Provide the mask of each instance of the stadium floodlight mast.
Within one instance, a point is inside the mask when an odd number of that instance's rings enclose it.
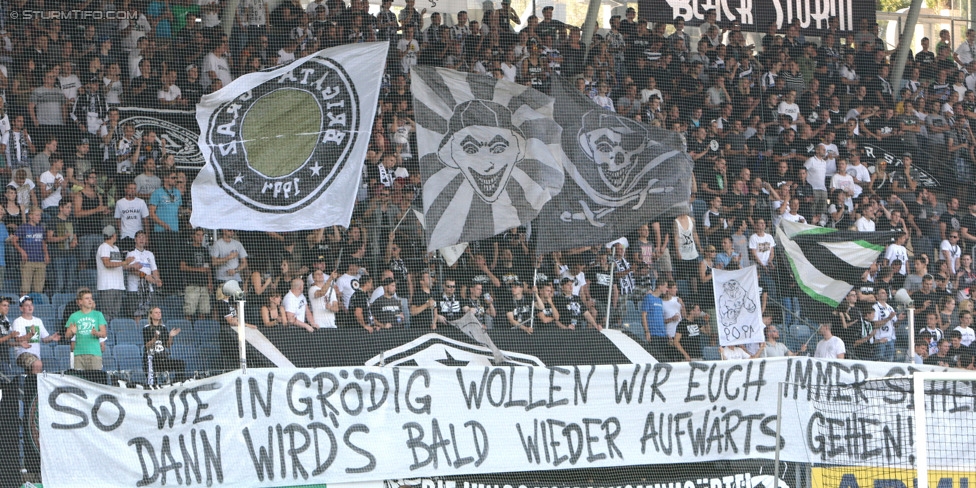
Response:
[[[234,300],[237,305],[237,312],[238,324],[237,329],[240,363],[241,372],[246,374],[246,351],[245,330],[246,326],[245,321],[245,309],[246,295],[236,280],[229,280],[224,283],[221,289],[224,294]]]
[[[908,324],[908,352],[906,355],[908,364],[914,363],[915,355],[915,314],[914,301],[905,288],[900,288],[895,294],[895,302],[903,309],[907,310]]]

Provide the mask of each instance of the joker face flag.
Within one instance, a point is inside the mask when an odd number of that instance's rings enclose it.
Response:
[[[530,88],[481,75],[467,74],[441,68],[415,67],[412,71],[412,90],[414,94],[418,151],[423,180],[424,209],[429,250],[490,237],[533,220],[545,204],[562,188],[564,155],[559,145],[561,130],[552,118],[553,99]]]

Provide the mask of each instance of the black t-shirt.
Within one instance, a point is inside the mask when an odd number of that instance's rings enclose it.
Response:
[[[976,216],[969,213],[962,215],[959,220],[960,229],[964,228],[966,229],[970,235],[976,235]]]
[[[579,296],[571,296],[567,297],[560,295],[554,297],[553,302],[560,314],[560,322],[564,325],[572,325],[578,328],[582,327],[585,323],[583,316],[584,309]]]
[[[211,260],[207,248],[200,246],[194,246],[191,244],[186,247],[182,262],[188,266],[202,268],[208,266]],[[208,273],[187,271],[181,273],[185,281],[185,286],[207,286],[209,282],[208,277]]]
[[[849,327],[845,328],[839,324],[833,328],[835,335],[839,337],[845,344],[845,348],[849,351],[853,351],[855,342],[863,338],[870,331],[865,329],[865,325],[863,321],[865,318],[865,312],[861,303],[854,303],[856,304],[844,310],[850,321]]]
[[[473,266],[471,266],[465,270],[465,282],[470,286],[477,284],[481,284],[485,290],[493,289],[493,285],[489,276]]]
[[[515,281],[521,281],[524,283],[531,283],[531,275],[529,280],[527,280],[519,274],[519,270],[514,264],[510,267],[497,266],[494,272],[495,275],[503,285],[508,285]]]
[[[167,357],[169,351],[166,345],[168,341],[169,331],[168,327],[164,325],[150,325],[147,323],[143,329],[143,344],[145,345],[151,341],[155,341],[153,345],[143,351],[145,356],[151,354],[155,358]]]
[[[532,306],[530,298],[523,296],[522,298],[517,300],[513,297],[509,297],[505,302],[503,309],[505,316],[509,312],[513,312],[515,320],[520,323],[526,322],[522,325],[528,325],[528,320],[530,319]]]
[[[537,316],[541,315],[547,317],[553,317],[553,308],[547,304],[544,308],[540,309],[536,309],[536,314]],[[547,324],[542,323],[542,321],[540,320],[536,323],[547,327],[556,327],[555,322],[551,322]]]
[[[433,308],[428,308],[418,314],[411,317],[411,325],[416,327],[427,326],[433,322]],[[427,292],[420,288],[418,288],[414,293],[411,306],[420,306],[426,304],[432,297],[431,293]]]
[[[397,316],[402,313],[402,304],[399,298],[393,297],[388,297],[384,295],[376,299],[372,305],[372,310],[374,311],[376,320],[379,324],[397,324]]]
[[[612,270],[590,269],[584,274],[589,285],[589,290],[591,298],[599,304],[606,304],[608,299],[610,287],[613,282]]]
[[[677,333],[681,335],[680,344],[687,354],[693,359],[698,358],[702,358],[703,344],[704,335],[698,323],[687,320],[681,320],[677,327]]]
[[[463,316],[461,302],[460,298],[453,295],[449,297],[446,297],[442,295],[437,300],[438,313],[449,321],[452,321],[458,319]]]
[[[361,290],[356,290],[350,299],[349,312],[353,317],[350,323],[355,326],[361,326],[355,318],[355,309],[362,309],[362,314],[366,325],[371,325],[372,319],[372,315],[369,302],[369,293],[366,292],[360,289]]]

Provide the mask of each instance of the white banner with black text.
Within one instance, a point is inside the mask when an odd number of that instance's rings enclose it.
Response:
[[[810,399],[831,394],[833,402],[859,404],[863,396],[840,393],[836,386],[857,383],[867,378],[908,374],[912,371],[900,364],[791,358],[760,360],[617,366],[442,368],[359,367],[310,369],[253,369],[244,374],[234,372],[160,390],[127,389],[94,384],[71,376],[45,375],[38,378],[39,427],[43,478],[46,486],[150,486],[204,484],[211,486],[272,486],[510,472],[750,459],[773,459],[778,442],[782,461],[829,462],[835,456],[846,458],[844,443],[821,433],[825,426],[843,425],[845,440],[856,434],[864,463],[882,463],[911,449],[910,416],[884,423],[837,418],[809,409]],[[795,383],[784,390],[784,420],[778,441],[776,433],[777,386],[784,381]],[[942,414],[950,422],[971,422],[972,410],[957,408]],[[883,401],[908,405],[912,394],[892,388]],[[976,456],[973,443],[960,443],[960,456]],[[926,408],[946,410],[945,402],[934,401]]]

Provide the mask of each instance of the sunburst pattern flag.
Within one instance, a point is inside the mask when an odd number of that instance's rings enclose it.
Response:
[[[468,74],[446,69],[417,66],[411,70],[418,152],[423,183],[423,206],[426,224],[427,246],[430,251],[460,243],[487,238],[532,221],[548,201],[561,190],[564,181],[563,166],[565,156],[560,146],[561,128],[553,119],[553,99],[531,88],[482,75]]]

